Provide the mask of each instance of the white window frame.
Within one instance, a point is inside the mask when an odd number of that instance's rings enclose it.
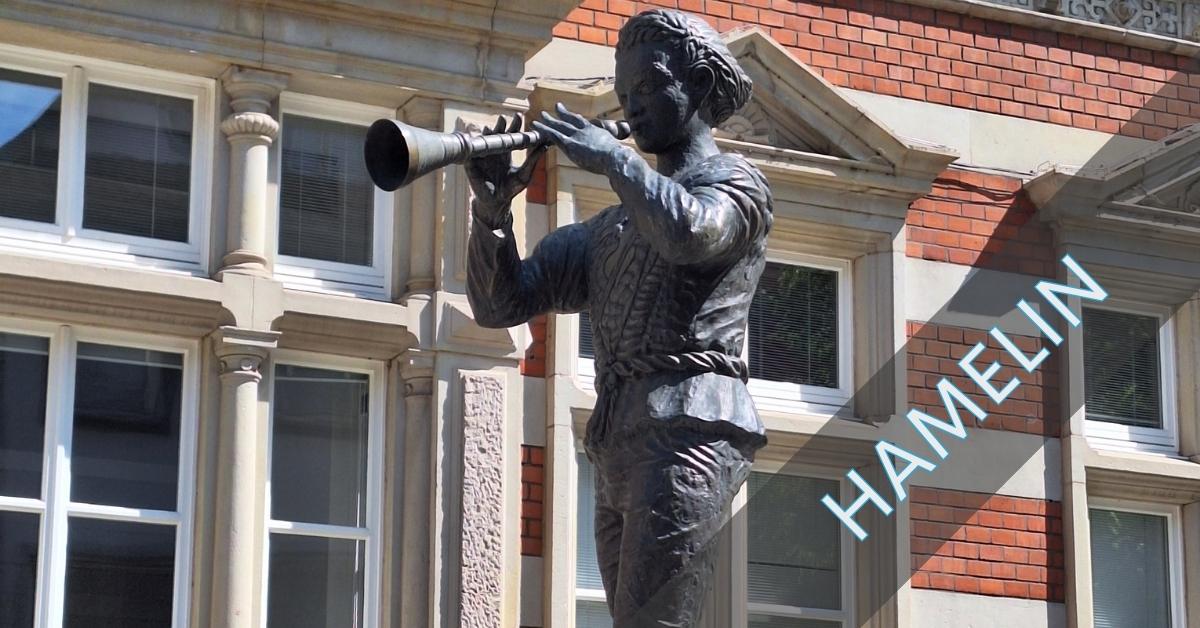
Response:
[[[174,526],[175,530],[175,558],[171,628],[185,628],[188,624],[192,574],[193,496],[195,492],[196,443],[199,384],[199,344],[194,341],[109,330],[0,318],[0,331],[49,339],[49,351],[42,479],[42,499],[0,497],[0,510],[39,514],[41,521],[37,567],[35,628],[60,628],[64,621],[68,548],[68,526],[72,515],[86,519]],[[70,468],[74,415],[74,385],[78,342],[84,342],[174,353],[182,355],[179,470],[175,512],[74,502],[70,498]]]
[[[793,414],[797,413],[827,416],[840,411],[853,394],[853,336],[851,266],[850,261],[793,252],[767,250],[767,261],[777,263],[833,271],[837,273],[838,375],[838,387],[834,388],[806,385],[752,378],[748,381],[748,387],[759,410]],[[754,358],[749,355],[749,332],[747,329],[742,357],[748,361]]]
[[[270,244],[275,252],[274,274],[285,286],[303,290],[376,299],[388,299],[392,275],[390,245],[393,225],[394,193],[384,191],[373,184],[372,265],[365,266],[279,254],[279,229],[281,208],[283,143],[287,115],[293,115],[367,127],[379,118],[395,118],[394,111],[386,108],[284,91],[280,96],[280,132],[272,148],[275,155],[275,178],[277,182],[273,215],[274,225],[274,242]]]
[[[269,605],[270,540],[272,534],[285,534],[332,539],[363,541],[365,561],[363,613],[363,624],[357,628],[375,628],[383,625],[380,614],[380,596],[382,579],[383,471],[386,375],[385,365],[381,362],[330,355],[279,349],[272,352],[272,358],[267,368],[270,379],[268,402],[270,410],[267,427],[267,458],[265,484],[265,514],[266,520],[262,559],[264,584],[261,588],[262,628],[267,628]],[[366,521],[368,528],[286,521],[273,518],[271,509],[273,436],[276,382],[275,367],[280,364],[327,370],[365,374],[369,377],[368,389],[369,399]]]
[[[841,610],[833,610],[752,603],[748,601],[748,511],[745,516],[732,518],[732,603],[734,611],[734,621],[731,628],[746,628],[751,613],[791,618],[837,622],[844,628],[853,627],[854,573],[854,556],[856,541],[845,526],[839,526],[841,554]],[[781,474],[818,479],[838,481],[840,504],[851,497],[849,483],[844,476],[826,467],[783,462],[775,460],[760,460],[755,462],[752,471],[758,473]],[[734,498],[732,509],[735,513],[748,506],[749,479]]]
[[[1168,308],[1111,300],[1101,305],[1087,305],[1086,308],[1155,317],[1159,322],[1158,334],[1160,381],[1160,406],[1162,413],[1162,428],[1152,428],[1133,426],[1087,418],[1086,400],[1083,408],[1085,436],[1092,445],[1103,449],[1129,450],[1151,453],[1171,454],[1178,451],[1177,407],[1174,320]],[[1085,364],[1080,363],[1081,373],[1085,371]]]
[[[1168,576],[1171,611],[1171,628],[1186,628],[1186,617],[1184,578],[1185,557],[1182,524],[1182,509],[1178,505],[1143,502],[1125,499],[1105,498],[1089,496],[1087,506],[1091,508],[1148,515],[1160,516],[1166,518],[1168,546],[1167,550]],[[1088,553],[1092,551],[1089,542]],[[1093,585],[1089,579],[1089,587]]]
[[[211,79],[45,51],[0,45],[0,66],[7,69],[59,78],[62,82],[61,115],[55,223],[47,223],[0,216],[0,249],[84,262],[100,261],[115,265],[145,267],[200,276],[207,276],[216,102],[215,82]],[[189,196],[188,241],[178,242],[83,228],[88,84],[91,83],[186,99],[192,102],[191,170]]]
[[[836,272],[838,277],[837,321],[838,325],[838,388],[830,388],[751,378],[747,386],[759,410],[786,414],[805,414],[830,416],[842,410],[853,395],[853,352],[852,265],[850,261],[791,252],[767,250],[767,262],[804,266]],[[582,322],[580,315],[574,315],[576,331],[572,348],[575,357],[576,377],[581,386],[594,390],[595,370],[593,359],[582,356],[579,352],[579,335]],[[749,360],[749,331],[746,329],[741,358]]]

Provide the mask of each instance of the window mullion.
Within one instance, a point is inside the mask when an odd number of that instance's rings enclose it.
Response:
[[[82,225],[86,154],[87,91],[87,80],[84,69],[79,66],[73,66],[64,79],[62,106],[62,128],[60,132],[60,148],[56,221],[66,242],[76,237]]]
[[[70,467],[73,411],[74,405],[75,341],[72,329],[63,325],[51,341],[48,381],[45,447],[48,451],[44,484],[46,510],[43,519],[37,597],[38,601],[35,628],[60,628],[63,624],[67,553],[68,507],[70,497]]]

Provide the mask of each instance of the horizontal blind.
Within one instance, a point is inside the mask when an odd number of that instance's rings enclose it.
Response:
[[[838,279],[836,271],[768,262],[754,295],[749,314],[748,332],[750,377],[759,379],[830,388],[838,388]]]
[[[180,242],[188,241],[190,196],[193,108],[192,100],[93,83],[89,84],[84,199],[84,228],[135,236]]]
[[[55,221],[61,102],[61,79],[4,69],[0,69],[0,216],[49,223]]]
[[[1171,622],[1167,532],[1167,520],[1163,516],[1098,509],[1088,509],[1091,538],[1094,618],[1096,628],[1170,628]]]
[[[595,353],[593,339],[593,332],[589,311],[584,311],[579,314],[579,342],[578,349],[580,357],[585,358],[595,358]]]
[[[1084,367],[1086,412],[1089,419],[1112,422],[1139,427],[1162,428],[1158,330],[1160,325],[1158,317],[1090,308],[1083,308]]]
[[[748,593],[750,602],[809,608],[832,609],[841,609],[841,539],[838,521],[822,509],[814,507],[825,494],[838,495],[838,481],[781,474],[756,473],[750,474],[749,485],[747,554],[748,558]]]
[[[364,266],[371,266],[373,258],[374,189],[366,170],[362,154],[366,133],[366,127],[286,114],[283,118],[282,163],[279,230],[279,252],[284,255]]]
[[[595,491],[593,466],[583,453],[577,456],[578,462],[578,501],[576,582],[578,588],[602,590],[603,586],[596,553],[594,518],[595,514]]]

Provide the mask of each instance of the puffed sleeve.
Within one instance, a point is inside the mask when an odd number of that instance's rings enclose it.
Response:
[[[674,264],[693,264],[726,259],[726,255],[740,255],[751,243],[760,241],[770,229],[772,200],[765,177],[743,157],[731,154],[720,154],[707,159],[690,174],[677,181],[656,172],[632,150],[627,149],[618,155],[608,173],[611,183],[636,227],[664,259]]]
[[[558,228],[540,241],[528,259],[521,259],[516,247],[510,220],[496,229],[475,218],[468,244],[467,277],[467,296],[477,323],[484,327],[501,328],[519,325],[540,314],[548,312],[571,313],[580,311],[586,307],[588,297],[587,262],[589,223],[577,223]]]

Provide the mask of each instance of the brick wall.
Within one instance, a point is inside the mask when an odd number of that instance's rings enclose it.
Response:
[[[546,374],[547,354],[547,316],[543,314],[535,317],[528,322],[532,340],[519,364],[521,374],[526,376],[544,378]]]
[[[542,541],[543,541],[544,515],[543,511],[545,482],[544,473],[544,447],[526,445],[522,445],[521,504],[521,555],[542,556],[543,552]]]
[[[1061,504],[1054,501],[915,487],[911,492],[911,519],[912,587],[1059,602],[1064,601],[1064,561]]]
[[[1057,352],[1053,352],[1033,373],[1027,373],[986,331],[910,320],[907,325],[908,398],[910,406],[944,419],[946,415],[941,397],[936,388],[937,383],[945,376],[989,414],[981,424],[968,412],[961,412],[964,426],[1052,436],[1059,433],[1059,410]],[[984,342],[986,347],[975,362],[981,368],[997,360],[1003,366],[992,379],[997,382],[1005,382],[1015,375],[1022,382],[1002,404],[996,404],[969,379],[958,365],[958,361],[978,342]],[[1043,338],[1008,334],[1014,343],[1028,355],[1036,354],[1044,345]]]
[[[886,0],[734,0],[656,0],[647,3],[624,0],[586,0],[554,28],[554,36],[614,46],[619,28],[630,15],[657,6],[677,8],[703,16],[721,32],[744,26],[761,26],[801,61],[814,68],[835,85],[969,109],[1154,140],[1200,119],[1200,73],[1194,59],[1046,30],[1041,30]]]
[[[1017,178],[983,174],[964,170],[948,169],[934,181],[930,194],[912,204],[907,215],[907,256],[1054,278],[1056,271],[1052,230],[1035,218],[1035,208],[1022,190],[1022,181]]]

